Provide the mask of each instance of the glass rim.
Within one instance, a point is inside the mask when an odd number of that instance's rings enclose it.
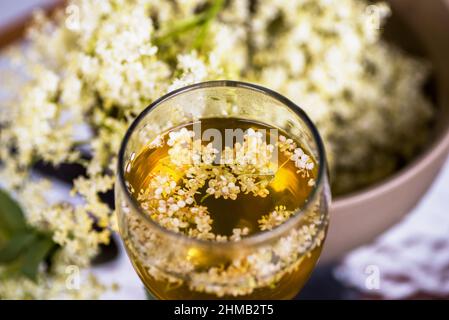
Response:
[[[213,80],[193,84],[179,88],[168,93],[155,100],[149,105],[136,117],[128,128],[122,140],[118,155],[118,182],[124,191],[126,199],[131,205],[134,210],[147,222],[154,227],[167,235],[179,240],[199,246],[230,248],[234,248],[241,245],[246,245],[251,246],[260,245],[273,239],[281,236],[295,225],[314,202],[327,174],[327,165],[324,145],[318,130],[304,110],[289,99],[275,91],[259,85],[246,82],[231,80]],[[294,215],[281,224],[270,230],[256,233],[242,238],[238,241],[229,241],[223,242],[201,239],[190,237],[182,233],[173,231],[163,227],[153,220],[149,216],[141,207],[136,200],[131,194],[126,186],[125,177],[125,161],[124,157],[127,145],[136,128],[145,117],[154,109],[166,101],[181,94],[204,88],[220,88],[218,87],[231,88],[241,88],[257,92],[268,96],[288,107],[291,110],[302,120],[311,134],[316,145],[318,156],[318,172],[315,185],[313,189],[308,195],[304,205],[296,211]],[[325,228],[324,224],[319,230]]]

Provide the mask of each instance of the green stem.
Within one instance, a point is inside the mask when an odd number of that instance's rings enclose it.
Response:
[[[216,18],[218,14],[222,9],[224,5],[224,0],[215,0],[213,4],[209,10],[207,12],[207,16],[206,20],[203,25],[202,25],[198,35],[193,45],[194,48],[199,49],[202,47],[207,37],[209,27],[210,27],[212,21]]]
[[[206,16],[204,12],[195,16],[191,18],[176,23],[173,27],[159,35],[154,39],[155,45],[160,45],[165,42],[165,41],[183,33],[193,29],[200,25],[204,22]]]
[[[154,41],[156,45],[161,45],[166,41],[172,38],[201,26],[202,30],[200,31],[200,35],[195,42],[194,47],[202,46],[207,33],[207,29],[211,22],[218,14],[224,5],[224,0],[215,0],[211,6],[205,11],[190,18],[181,21],[177,23],[172,27],[165,31],[161,34],[155,37]]]
[[[205,195],[201,198],[200,203],[202,203],[210,196],[212,195],[208,193],[208,194]]]
[[[283,167],[288,163],[289,160],[290,162],[290,159],[288,159],[282,163],[280,167],[278,167],[277,171],[281,169]]]

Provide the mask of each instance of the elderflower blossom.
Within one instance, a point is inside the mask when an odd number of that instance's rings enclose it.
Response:
[[[222,242],[229,241],[239,241],[241,237],[249,234],[250,228],[234,228],[233,234],[229,236],[212,233],[212,225],[213,221],[207,207],[201,203],[209,196],[216,198],[228,199],[232,201],[237,199],[241,192],[255,196],[266,197],[270,192],[268,188],[270,183],[274,179],[272,175],[266,176],[265,168],[271,163],[271,155],[274,150],[275,145],[264,143],[262,133],[251,128],[247,130],[243,136],[243,144],[237,142],[232,149],[227,145],[223,151],[227,150],[226,165],[220,160],[217,166],[214,161],[219,151],[212,147],[212,142],[204,145],[199,138],[193,141],[194,132],[185,128],[178,130],[173,130],[168,133],[168,141],[161,139],[161,148],[168,147],[168,162],[164,162],[164,168],[169,168],[169,171],[157,170],[149,174],[149,182],[141,187],[137,194],[134,187],[128,182],[128,190],[135,195],[141,206],[153,220],[171,231],[184,233],[191,237]],[[270,218],[262,217],[262,221],[269,220],[265,223],[260,222],[262,230],[270,229],[286,220],[292,215],[293,211],[287,211],[285,206],[277,206],[275,212],[271,214]],[[130,157],[130,161],[127,166],[127,174],[132,174],[132,169],[139,157],[134,151]],[[314,166],[307,165],[314,162],[311,157],[307,157],[307,164],[299,169],[308,176]],[[192,156],[192,152],[201,162],[188,162],[182,161],[187,155]],[[195,196],[202,193],[204,187],[204,196],[198,201]],[[295,163],[296,159],[288,157],[288,153],[284,152],[287,156],[287,160]],[[301,150],[304,159],[307,154],[298,147],[295,154]],[[176,173],[172,169],[179,170],[181,174]],[[270,228],[267,224],[274,220]]]
[[[216,199],[222,197],[225,199],[231,198],[229,199],[234,200],[238,197],[237,196],[240,191],[240,187],[235,184],[237,180],[233,174],[225,171],[221,171],[221,170],[217,168],[213,168],[212,170],[216,178],[209,180],[208,185],[208,189],[205,191],[209,194],[213,194]]]
[[[296,148],[293,155],[292,155],[290,159],[294,161],[295,161],[295,166],[299,168],[300,169],[304,169],[311,170],[314,168],[314,164],[311,160],[310,162],[310,157],[306,154],[304,152],[301,148]]]
[[[249,234],[249,228],[246,227],[242,229],[238,228],[234,228],[232,231],[232,235],[230,238],[231,241],[237,241],[241,240],[241,237]]]
[[[268,214],[263,216],[258,220],[259,226],[261,230],[270,230],[286,221],[289,217],[293,215],[294,211],[288,210],[285,206],[279,205],[281,206],[276,206],[275,210]]]

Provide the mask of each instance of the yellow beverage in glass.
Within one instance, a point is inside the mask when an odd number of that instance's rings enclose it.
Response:
[[[320,254],[327,228],[330,197],[325,158],[321,140],[310,120],[299,108],[285,98],[267,89],[245,83],[226,81],[218,81],[199,84],[175,91],[155,102],[140,115],[129,129],[122,145],[119,160],[119,177],[116,188],[116,201],[121,236],[134,267],[151,294],[160,299],[288,299],[295,296],[307,280]]]

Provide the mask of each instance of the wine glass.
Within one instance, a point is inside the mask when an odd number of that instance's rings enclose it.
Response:
[[[189,86],[173,91],[152,103],[134,121],[126,133],[119,153],[118,176],[115,189],[115,199],[121,236],[132,264],[151,295],[159,299],[291,299],[298,293],[309,277],[319,257],[327,231],[330,196],[327,168],[323,144],[316,128],[302,109],[280,94],[257,85],[234,81],[210,81]],[[189,123],[213,118],[226,120],[232,118],[265,124],[280,130],[293,140],[299,142],[316,164],[316,176],[302,202],[294,213],[283,223],[269,230],[252,234],[237,241],[213,241],[195,238],[168,229],[155,222],[138,200],[127,175],[139,152],[162,133]],[[254,196],[255,205],[259,200]]]

